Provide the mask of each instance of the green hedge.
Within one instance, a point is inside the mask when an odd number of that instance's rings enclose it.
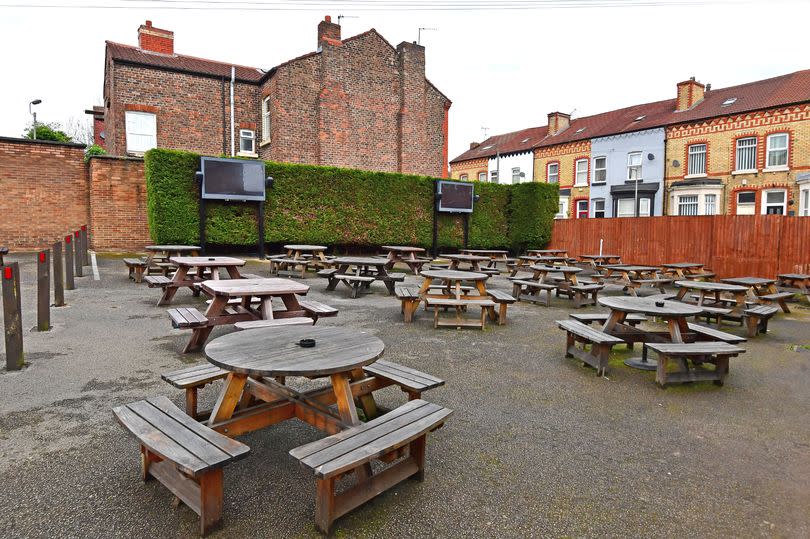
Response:
[[[559,196],[559,185],[533,182],[513,185],[511,194],[509,224],[510,247],[515,252],[521,252],[529,248],[542,248],[537,246],[545,246],[550,242],[554,216],[558,212]]]
[[[417,245],[430,248],[432,241],[433,178],[428,177],[317,166],[266,162],[266,173],[275,179],[273,190],[268,190],[265,217],[265,240],[269,243],[307,243],[348,246],[378,246],[384,244]],[[550,237],[550,228],[557,209],[557,187],[544,184],[523,184],[515,187],[476,182],[475,189],[480,198],[470,221],[468,245],[483,248],[508,247],[542,239],[542,246]],[[179,243],[192,244],[199,241],[199,189],[195,181],[195,173],[199,168],[200,155],[182,151],[157,149],[147,152],[145,157],[148,221],[152,238],[156,243]],[[211,244],[246,246],[256,243],[255,206],[208,202],[206,206],[206,239]],[[460,248],[463,244],[463,220],[460,216],[442,215],[439,222],[439,245],[444,248]],[[522,216],[517,227],[510,215],[515,202],[519,203]],[[522,208],[539,208],[545,214],[530,214]],[[520,189],[527,185],[537,185],[536,189]],[[553,204],[545,202],[553,196]]]

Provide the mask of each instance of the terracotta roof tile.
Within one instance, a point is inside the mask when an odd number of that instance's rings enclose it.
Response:
[[[530,151],[547,135],[547,126],[536,127],[490,137],[478,146],[463,153],[450,162],[464,161],[471,159],[493,156],[497,154],[515,153],[525,151]]]

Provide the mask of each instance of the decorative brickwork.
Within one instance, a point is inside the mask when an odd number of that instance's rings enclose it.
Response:
[[[573,217],[575,209],[573,202],[576,199],[588,199],[590,190],[588,186],[574,186],[575,180],[575,164],[577,159],[588,159],[588,168],[590,172],[590,140],[586,140],[563,144],[541,147],[534,150],[534,177],[539,181],[548,182],[547,165],[553,163],[559,163],[559,184],[561,189],[571,188],[571,192],[568,213],[567,217]]]
[[[477,180],[479,172],[483,172],[488,175],[488,158],[480,158],[452,164],[451,179],[460,179],[460,175],[467,174],[469,180]]]

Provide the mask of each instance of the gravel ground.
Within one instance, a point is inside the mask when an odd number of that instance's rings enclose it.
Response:
[[[340,308],[340,316],[318,322],[361,328],[379,336],[386,344],[386,358],[444,378],[447,386],[426,393],[425,398],[456,410],[446,427],[430,435],[425,483],[405,482],[335,523],[336,537],[580,537],[603,536],[662,537],[810,537],[810,391],[806,382],[810,365],[810,311],[806,303],[772,321],[770,334],[747,343],[747,353],[732,361],[731,374],[722,389],[707,382],[658,390],[650,373],[627,368],[620,362],[630,353],[618,348],[606,379],[563,355],[564,337],[552,321],[567,317],[572,303],[556,298],[550,308],[523,303],[510,307],[508,325],[483,330],[432,329],[432,319],[422,312],[411,326],[402,323],[398,302],[375,283],[374,293],[352,301],[343,290],[324,294],[325,282],[312,277],[310,297]],[[159,373],[202,361],[202,354],[179,354],[189,333],[172,329],[164,308],[155,307],[159,292],[130,282],[119,258],[99,258],[101,280],[78,278],[78,290],[66,292],[69,306],[52,310],[53,330],[25,333],[26,368],[19,372],[0,371],[0,537],[195,537],[199,519],[187,507],[172,508],[170,494],[155,481],[143,484],[138,478],[137,444],[114,422],[112,406],[155,395],[167,395],[182,406],[182,393],[160,380]],[[314,537],[314,479],[287,454],[290,449],[322,436],[315,429],[295,420],[240,438],[253,449],[249,457],[226,468],[224,525],[211,537]],[[34,256],[8,257],[22,263],[24,327],[35,326]],[[385,407],[404,403],[403,393],[388,387],[378,399]],[[201,392],[201,405],[210,407],[219,387],[215,384]],[[198,300],[181,290],[178,305],[196,305]],[[267,274],[266,265],[251,261],[245,271]],[[509,290],[508,281],[498,276],[493,286]]]

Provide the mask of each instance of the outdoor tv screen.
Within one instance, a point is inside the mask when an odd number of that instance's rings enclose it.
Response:
[[[442,195],[439,199],[439,211],[451,213],[472,213],[473,209],[474,186],[471,182],[437,181],[437,187],[438,193]]]
[[[203,178],[201,190],[202,198],[239,201],[265,201],[265,167],[262,161],[202,157],[201,164]]]

